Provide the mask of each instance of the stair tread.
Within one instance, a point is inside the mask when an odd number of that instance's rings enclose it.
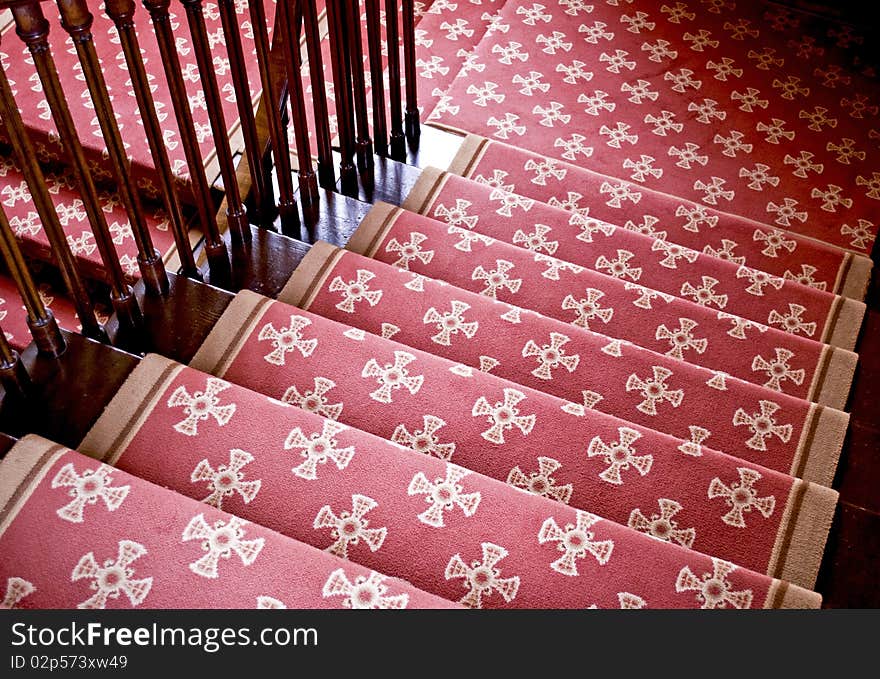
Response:
[[[660,327],[673,331],[694,321],[700,338],[708,338],[711,350],[686,352],[683,359],[718,372],[717,386],[721,390],[727,374],[755,383],[757,377],[751,366],[756,355],[774,357],[777,347],[791,353],[790,368],[806,371],[800,385],[788,380],[780,384],[785,392],[800,397],[808,395],[815,380],[819,384],[828,361],[848,366],[841,374],[844,390],[851,384],[855,355],[845,350],[736,317],[731,314],[653,291],[636,283],[577,268],[543,255],[536,258],[531,252],[400,208],[375,207],[349,241],[347,248],[393,265],[399,258],[396,244],[411,243],[414,232],[427,237],[420,246],[435,253],[427,264],[416,258],[408,263],[411,272],[444,280],[460,287],[606,334],[623,343],[631,343],[663,353],[671,347]],[[485,279],[494,277],[492,285]]]
[[[431,168],[424,172],[405,203],[405,207],[459,228],[465,228],[529,250],[628,281],[636,282],[654,290],[692,301],[766,325],[777,325],[791,303],[801,307],[801,325],[795,329],[799,334],[835,344],[838,329],[832,309],[841,304],[864,308],[861,302],[845,300],[823,291],[711,256],[641,233],[590,217],[585,217],[499,188]],[[708,279],[712,286],[711,300],[701,300],[696,291]],[[845,332],[851,349],[861,323],[860,317],[854,327]]]
[[[730,261],[823,290],[863,301],[867,290],[872,262],[864,256],[774,226],[768,229],[765,225],[628,181],[613,178],[579,166],[476,135],[469,135],[448,171],[485,183],[505,186],[514,193],[635,230]]]
[[[398,579],[392,579],[172,491],[33,435],[17,443],[0,463],[0,495],[8,500],[16,490],[21,491],[11,512],[5,515],[0,541],[4,556],[0,569],[0,581],[6,584],[4,607],[29,608],[306,608],[380,607],[385,608],[445,608],[452,604]],[[388,588],[372,600],[354,600],[352,583],[365,581]],[[89,475],[99,487],[90,495],[86,486]],[[110,566],[121,567],[121,574],[113,571]]]
[[[80,446],[92,456],[194,497],[221,497],[212,481],[220,463],[239,474],[239,483],[261,481],[259,489],[240,485],[222,496],[223,506],[238,515],[387,574],[403,578],[426,591],[476,607],[585,607],[591,604],[612,605],[618,592],[630,592],[654,607],[692,607],[701,604],[691,591],[677,591],[673,584],[684,570],[712,571],[713,563],[708,557],[564,505],[550,498],[522,492],[500,481],[373,436],[151,354],[136,370]],[[468,591],[459,562],[476,563],[492,553],[500,571],[496,593]],[[762,605],[773,585],[767,577],[740,568],[736,576],[752,590],[754,605]],[[570,549],[557,549],[556,543],[576,527],[583,541]],[[180,451],[169,464],[155,465],[156,449]],[[202,394],[211,394],[208,412],[196,411],[187,406]],[[645,578],[639,564],[650,558],[656,577]],[[833,510],[835,493],[827,491],[821,515]],[[741,554],[766,549],[754,538]],[[448,500],[434,501],[438,486],[452,494]],[[259,438],[252,436],[254,420],[262,422]],[[825,542],[810,531],[814,549]],[[342,528],[347,518],[352,518],[349,533]],[[205,459],[205,450],[217,451]]]
[[[835,72],[818,53],[820,46],[797,41],[797,28],[782,28],[777,36],[760,3],[723,9],[703,6],[690,8],[696,19],[686,21],[650,7],[647,12],[634,13],[626,6],[599,4],[587,16],[582,9],[543,8],[535,18],[513,2],[501,8],[502,23],[510,26],[508,33],[490,32],[475,49],[475,61],[486,66],[477,76],[461,73],[447,92],[447,105],[429,118],[441,124],[509,141],[531,150],[561,158],[568,143],[586,142],[595,148],[578,154],[573,163],[624,179],[639,172],[643,184],[767,224],[774,224],[867,254],[880,221],[875,185],[880,177],[869,152],[878,133],[869,122],[876,116],[878,84],[867,76]],[[645,115],[657,116],[668,110],[687,129],[681,134],[654,135]],[[551,92],[519,94],[516,80],[534,71]],[[744,72],[721,78],[718,63],[723,57],[735,59],[732,67]],[[561,67],[571,65],[574,58],[593,76],[565,75]],[[739,100],[717,92],[716,84],[739,92]],[[760,193],[748,187],[749,181],[760,183]],[[579,86],[566,86],[562,78],[572,78]],[[758,181],[764,171],[777,180]],[[653,170],[640,173],[640,162]],[[571,48],[580,45],[576,58]]]

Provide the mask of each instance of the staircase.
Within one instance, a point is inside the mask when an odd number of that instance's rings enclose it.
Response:
[[[877,559],[874,354],[859,350],[878,333],[871,255],[878,220],[872,160],[879,135],[875,74],[851,28],[771,3],[691,2],[428,2],[164,3],[66,1],[16,4],[2,34],[2,249],[8,275],[0,277],[4,455],[0,465],[0,576],[7,607],[690,608],[868,607],[880,603],[865,566]]]

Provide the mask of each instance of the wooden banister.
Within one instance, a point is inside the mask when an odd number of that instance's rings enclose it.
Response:
[[[420,128],[417,95],[417,81],[415,49],[415,16],[413,0],[402,0],[402,11],[404,64],[406,83],[406,110],[405,115],[406,135],[412,142],[420,137]]]
[[[397,0],[386,0],[386,32],[388,51],[391,131],[390,142],[390,149],[392,158],[399,160],[405,159],[406,150],[403,126],[401,80],[399,45],[398,10]]]
[[[39,352],[51,356],[59,356],[65,351],[66,343],[52,312],[44,305],[33,279],[28,271],[25,261],[16,241],[5,211],[0,207],[0,253],[15,283],[27,312],[27,323]]]
[[[373,154],[367,110],[367,98],[364,71],[364,58],[361,34],[360,7],[360,0],[346,0],[341,4],[344,10],[346,45],[348,46],[349,66],[351,77],[351,89],[356,125],[355,147],[358,167],[361,173],[371,173],[373,166]]]
[[[16,104],[5,70],[0,67],[0,114],[11,142],[16,159],[27,184],[37,212],[62,276],[66,288],[71,297],[85,335],[99,341],[107,341],[106,334],[96,319],[92,303],[67,240],[48,190],[44,175]]]
[[[30,382],[29,376],[21,361],[18,353],[9,344],[2,327],[0,327],[0,381],[7,396],[13,394],[20,398],[26,396]]]
[[[214,68],[203,12],[202,0],[181,0],[185,9],[208,114],[227,203],[226,215],[233,243],[249,242],[251,235],[247,217],[236,180],[235,166],[228,138],[228,129],[222,107],[222,102]]]
[[[174,35],[171,27],[169,10],[170,0],[143,0],[143,4],[150,15],[169,89],[193,188],[200,225],[205,235],[205,254],[210,268],[211,280],[218,286],[231,279],[231,267],[227,247],[220,234],[216,220],[214,204],[210,185],[205,174],[204,164],[189,104]]]
[[[351,81],[349,52],[345,27],[345,15],[344,0],[327,0],[326,5],[328,21],[337,121],[337,127],[340,144],[340,178],[342,192],[352,194],[357,191],[357,172],[353,161],[355,153],[355,136],[351,94]]]
[[[316,7],[314,0],[301,0],[303,12],[303,24],[305,35],[312,92],[312,97],[315,125],[316,148],[318,159],[318,178],[320,185],[326,189],[333,189],[335,182],[335,175],[329,126],[329,116],[323,67],[323,56],[321,50],[321,39]]]
[[[382,43],[379,0],[365,0],[365,7],[369,61],[371,80],[372,115],[373,123],[373,141],[376,152],[381,155],[386,155],[388,148],[388,135],[385,104],[385,91],[383,73],[384,69],[382,61]]]
[[[96,50],[91,29],[93,18],[84,0],[56,0],[61,16],[61,24],[73,40],[103,136],[107,153],[114,170],[118,194],[128,217],[138,252],[137,259],[141,275],[149,294],[164,295],[168,290],[168,280],[161,256],[154,244],[130,170],[130,163],[125,150]]]
[[[201,280],[201,275],[196,265],[188,237],[186,225],[177,193],[174,179],[164,141],[163,132],[157,116],[149,83],[142,58],[138,39],[133,20],[136,6],[134,0],[106,0],[105,9],[117,29],[152,157],[157,171],[163,202],[171,227],[181,265],[180,273],[190,278]]]
[[[49,25],[37,0],[30,0],[13,5],[11,9],[16,26],[16,32],[30,50],[60,138],[71,159],[73,172],[79,185],[83,202],[110,287],[110,297],[121,326],[129,330],[137,331],[142,325],[141,313],[133,293],[124,276],[101,205],[95,185],[62,88],[48,41]]]

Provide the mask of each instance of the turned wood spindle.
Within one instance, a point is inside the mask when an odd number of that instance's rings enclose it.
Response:
[[[356,139],[355,144],[358,167],[361,173],[370,173],[373,167],[372,143],[370,136],[367,108],[367,99],[364,69],[365,68],[361,33],[360,4],[359,0],[348,0],[342,3],[345,13],[346,44],[349,48],[350,66],[352,81],[352,93],[356,123]]]
[[[16,351],[10,346],[2,327],[0,327],[0,380],[7,396],[13,394],[20,398],[26,396],[30,385],[30,378]]]
[[[318,178],[320,185],[326,189],[333,189],[335,182],[335,173],[332,153],[329,117],[324,74],[323,57],[321,50],[321,39],[315,0],[300,0],[302,10],[311,86],[315,126],[316,149],[318,160]]]
[[[282,225],[286,229],[298,226],[298,212],[293,187],[289,145],[279,107],[281,100],[278,85],[270,61],[271,54],[267,26],[267,22],[263,0],[249,0],[249,8],[260,75],[263,89],[269,129],[269,133],[279,189],[279,200],[278,207]],[[283,5],[286,9],[286,2],[278,6],[279,15]]]
[[[48,41],[49,25],[38,2],[28,1],[11,7],[17,33],[30,51],[61,141],[71,160],[71,167],[80,189],[83,203],[110,287],[110,298],[121,326],[136,333],[142,326],[141,312],[130,285],[126,281],[112,239],[93,178],[87,164],[84,152],[62,88]]]
[[[348,54],[343,1],[339,0],[327,0],[326,6],[329,28],[330,46],[336,108],[338,134],[340,141],[340,180],[343,193],[354,193],[357,189],[357,174],[353,160],[355,151],[354,126],[351,97],[351,78],[349,70],[350,62]]]
[[[416,71],[415,40],[415,16],[413,0],[402,0],[404,65],[406,84],[406,110],[405,115],[406,135],[412,142],[420,137],[420,130],[417,89],[418,79]]]
[[[41,223],[49,241],[52,252],[80,320],[83,334],[98,341],[107,341],[107,335],[96,319],[93,305],[67,240],[47,187],[45,177],[38,162],[36,153],[25,128],[4,69],[0,67],[0,116],[3,120],[18,163],[27,184]]]
[[[117,29],[153,161],[156,167],[164,207],[168,216],[181,264],[180,274],[201,281],[201,275],[196,265],[189,240],[185,221],[177,194],[175,182],[164,140],[163,132],[156,113],[152,94],[143,61],[134,22],[135,0],[106,0],[105,9]]]
[[[371,91],[373,127],[373,141],[376,152],[381,155],[387,154],[388,146],[388,135],[385,105],[385,91],[383,74],[381,29],[379,0],[365,0],[368,50],[371,79]]]
[[[44,304],[16,241],[5,211],[0,207],[0,253],[15,283],[27,312],[27,323],[40,353],[51,356],[58,356],[63,353],[66,347],[66,342],[51,311]]]
[[[386,0],[386,30],[388,54],[390,113],[391,122],[390,151],[393,158],[400,160],[405,159],[406,150],[403,123],[400,59],[400,54],[397,0]]]
[[[188,167],[201,227],[205,235],[205,253],[208,261],[212,282],[216,284],[228,283],[231,279],[231,268],[228,250],[220,234],[215,215],[215,207],[210,185],[206,177],[204,164],[189,104],[169,12],[170,0],[143,0],[143,4],[150,15],[174,109],[175,117]]]
[[[252,97],[241,39],[241,32],[234,0],[217,0],[232,77],[232,81],[242,133],[251,181],[251,195],[256,214],[255,221],[262,226],[273,218],[273,187],[266,183],[266,175],[263,171],[263,150],[260,146],[257,131]]]
[[[226,216],[234,243],[250,242],[251,233],[245,209],[243,205],[236,177],[235,167],[228,137],[228,131],[222,106],[222,101],[213,63],[213,56],[209,44],[203,12],[202,0],[181,0],[185,9],[205,100],[227,203]]]
[[[93,17],[84,0],[55,0],[61,15],[61,24],[73,40],[105,143],[106,151],[112,165],[116,180],[118,194],[129,220],[138,251],[137,261],[147,292],[156,295],[167,294],[169,283],[161,256],[154,246],[131,172],[130,165],[120,133],[104,77],[94,44],[92,31]]]
[[[295,3],[292,13],[287,3],[278,3],[278,24],[283,33],[282,41],[288,84],[291,117],[296,145],[298,172],[298,182],[302,203],[306,206],[315,204],[318,200],[317,187],[317,178],[312,167],[312,163],[302,73],[301,48],[299,27],[303,22],[302,3]]]

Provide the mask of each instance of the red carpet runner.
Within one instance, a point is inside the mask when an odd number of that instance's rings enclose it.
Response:
[[[83,609],[158,608],[441,608],[451,603],[418,590],[405,581],[392,579],[146,481],[35,436],[28,436],[13,447],[0,464],[0,579],[3,608],[79,608]],[[807,594],[790,587],[787,601],[815,605],[816,601]],[[738,572],[731,576],[738,585],[753,586],[754,577]],[[764,589],[752,590],[760,597],[768,585],[759,580]],[[777,599],[785,594],[773,587]]]
[[[347,244],[350,249],[423,275],[445,280],[455,285],[515,305],[663,353],[675,348],[679,333],[683,332],[682,359],[724,373],[717,379],[723,384],[726,374],[760,384],[766,381],[751,368],[758,355],[769,361],[781,350],[790,371],[804,370],[804,379],[784,380],[779,385],[784,392],[799,397],[811,397],[829,379],[835,391],[848,392],[857,358],[853,353],[817,343],[801,336],[764,326],[724,312],[645,288],[637,283],[587,270],[540,253],[536,253],[385,204],[376,204]],[[700,286],[696,296],[714,297],[711,281]],[[787,314],[781,325],[800,324],[796,308]],[[422,256],[409,256],[414,247]]]
[[[684,528],[695,527],[695,549],[795,581],[795,574],[780,573],[773,545],[787,543],[779,526],[799,514],[805,487],[756,463],[788,471],[795,467],[805,479],[829,480],[841,443],[830,443],[827,425],[820,422],[796,451],[779,439],[799,440],[798,427],[774,423],[768,431],[745,424],[741,429],[742,441],[752,440],[760,450],[741,447],[740,452],[749,462],[702,448],[700,457],[681,441],[470,368],[245,291],[237,296],[191,363],[195,368],[481,473],[528,489],[533,478],[539,482],[532,490],[624,524],[636,508],[646,517],[657,514],[658,499],[672,499],[683,508],[675,520]],[[773,497],[741,523],[720,484],[727,486],[748,505],[759,498]],[[814,576],[821,548],[809,558],[793,557],[795,564],[811,563],[808,578]],[[830,516],[808,520],[824,536]],[[821,505],[828,507],[827,491],[810,486]]]
[[[449,224],[514,244],[538,254],[548,255],[627,281],[640,283],[652,289],[761,323],[784,327],[781,320],[793,305],[799,309],[800,324],[786,331],[847,348],[854,346],[864,312],[864,303],[843,298],[683,247],[654,236],[618,228],[611,224],[579,215],[477,182],[428,168],[411,191],[403,207]],[[712,297],[701,297],[697,291],[707,280],[711,282]]]
[[[458,76],[447,93],[449,100],[430,117],[445,124],[574,162],[607,175],[624,178],[761,222],[770,223],[837,245],[868,253],[880,219],[880,170],[872,153],[878,144],[878,83],[825,61],[823,48],[808,39],[779,39],[785,22],[765,17],[771,6],[763,2],[663,3],[653,0],[633,5],[617,3],[573,3],[561,0],[539,4],[505,3],[496,25],[508,28],[488,33],[469,58],[484,69]]]
[[[737,405],[772,401],[793,419],[810,423],[817,414],[817,406],[734,378],[725,379],[725,391],[717,392],[712,372],[632,345],[621,345],[618,351],[606,351],[613,344],[611,338],[530,312],[519,311],[517,323],[511,323],[511,307],[482,296],[425,277],[414,290],[411,276],[389,265],[320,242],[313,246],[282,293],[279,300],[364,330],[573,402],[570,408],[573,414],[595,409],[692,442],[682,449],[698,454],[702,446],[735,453],[743,446],[742,426],[736,424]],[[348,312],[338,282],[369,278],[370,289],[383,292],[380,303],[360,305]],[[671,397],[663,401],[647,397],[648,383],[664,376],[673,389]],[[765,368],[769,386],[781,379],[769,364]],[[665,410],[673,400],[679,403],[674,411]]]
[[[728,213],[628,181],[612,178],[561,160],[556,160],[513,146],[469,134],[448,171],[533,199],[614,224],[723,259],[818,289],[862,300],[865,295],[873,264],[869,258],[781,229]]]
[[[177,490],[345,558],[408,580],[418,587],[472,607],[616,607],[623,597],[642,606],[679,607],[756,607],[780,605],[780,583],[647,536],[551,500],[526,493],[431,456],[420,454],[152,355],[139,366],[82,444],[83,450],[121,468]],[[834,501],[817,487],[804,487],[809,499],[804,509],[829,515]],[[803,523],[790,542],[809,551],[824,540],[815,527]],[[752,508],[769,516],[775,514],[772,499],[764,497]],[[791,587],[788,591],[802,604],[816,596]],[[695,532],[682,527],[669,535],[683,542]],[[327,338],[322,336],[317,345],[303,345],[318,354]],[[395,394],[391,412],[401,411]],[[708,582],[720,575],[721,587]],[[342,410],[355,406],[348,400]]]

